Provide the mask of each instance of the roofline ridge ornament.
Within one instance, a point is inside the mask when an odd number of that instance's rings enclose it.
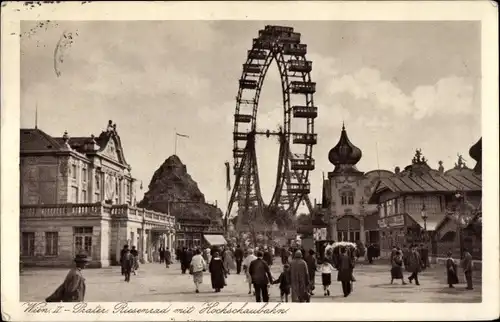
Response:
[[[67,130],[65,130],[65,131],[62,138],[63,138],[64,146],[62,147],[66,150],[71,150],[71,147],[69,143],[70,139],[70,137]]]

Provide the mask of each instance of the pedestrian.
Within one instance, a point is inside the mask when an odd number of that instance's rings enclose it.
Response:
[[[393,284],[394,279],[401,279],[403,285],[406,285],[406,282],[404,281],[403,272],[403,259],[402,250],[397,250],[396,255],[392,258],[391,265],[391,284]]]
[[[159,254],[160,264],[162,264],[164,262],[165,258],[165,249],[162,244],[162,246],[160,246],[159,250]]]
[[[136,246],[132,246],[132,248],[130,251],[130,253],[133,257],[133,266],[132,271],[135,276],[137,271],[139,267],[139,256],[138,252],[136,248]]]
[[[236,249],[234,253],[235,258],[236,262],[236,270],[237,274],[240,274],[243,260],[243,252],[240,246],[241,245],[237,245]]]
[[[84,252],[80,252],[74,257],[75,267],[71,268],[63,282],[50,296],[46,298],[45,302],[84,302],[86,287],[85,279],[82,274],[82,270],[85,268],[89,261],[87,254]]]
[[[195,285],[195,292],[199,294],[199,287],[203,282],[203,274],[206,270],[207,265],[203,257],[202,257],[200,249],[196,249],[195,254],[192,259],[190,265],[190,272],[193,276],[193,281]]]
[[[235,267],[232,249],[226,248],[223,252],[223,261],[226,273],[226,274],[230,274],[231,270],[233,270]]]
[[[408,268],[411,273],[410,277],[408,279],[411,284],[414,279],[416,285],[420,285],[418,278],[418,274],[421,270],[422,266],[421,265],[421,260],[420,255],[415,245],[412,245],[409,260],[409,266]]]
[[[315,255],[315,251],[312,249],[310,249],[305,259],[306,263],[307,263],[309,276],[310,284],[309,282],[310,288],[310,294],[314,296],[313,290],[314,292],[315,286],[315,277],[317,269],[317,261]]]
[[[129,251],[129,245],[127,244],[126,246],[125,244],[120,252],[120,257],[121,273],[123,277],[125,275],[125,271],[123,265],[121,264],[124,256],[127,251]]]
[[[367,257],[369,264],[373,264],[374,251],[374,247],[373,244],[370,244],[367,248]]]
[[[353,263],[350,257],[346,252],[346,248],[342,246],[340,249],[340,255],[338,259],[338,272],[337,281],[340,281],[342,286],[342,290],[345,298],[351,294],[352,290]]]
[[[331,275],[334,271],[334,267],[327,261],[323,261],[320,267],[321,274],[322,278],[322,283],[325,297],[330,295]]]
[[[216,292],[220,292],[220,290],[224,288],[225,284],[225,277],[226,273],[224,267],[223,262],[220,257],[218,252],[215,252],[209,264],[209,271],[211,275],[211,281],[212,287],[215,291]]]
[[[168,247],[164,249],[164,259],[166,267],[167,268],[169,268],[169,266],[172,262],[172,256],[170,251]]]
[[[467,284],[466,290],[473,290],[472,273],[473,266],[472,265],[472,258],[471,254],[467,251],[465,251],[463,257],[462,266]]]
[[[183,248],[180,253],[180,259],[179,257],[181,264],[181,270],[182,274],[185,274],[187,269],[190,262],[190,258],[188,262],[188,251],[186,247],[183,247]]]
[[[283,267],[283,271],[280,275],[278,279],[273,281],[272,284],[279,284],[280,294],[280,298],[281,302],[288,302],[289,294],[290,296],[291,284],[290,265],[288,264],[284,264]]]
[[[291,287],[291,296],[292,302],[309,302],[310,298],[310,284],[309,286],[310,281],[307,263],[303,260],[303,256],[301,250],[296,250],[296,251],[290,265]]]
[[[135,256],[132,255],[132,252],[127,249],[124,255],[122,263],[122,266],[125,272],[125,282],[130,282],[130,277],[131,273],[134,269],[135,261]]]
[[[257,259],[257,258],[254,254],[254,253],[253,249],[248,249],[247,251],[248,255],[247,256],[244,260],[242,264],[243,266],[243,270],[246,276],[246,280],[248,284],[248,288],[249,288],[248,294],[252,294],[252,279],[249,270],[250,265],[253,261]]]
[[[409,264],[409,258],[411,253],[409,248],[405,245],[403,245],[402,254],[403,252],[403,263],[405,268],[408,268]]]
[[[268,247],[264,247],[263,255],[263,259],[267,264],[268,266],[272,265],[272,258],[271,253]]]
[[[454,284],[458,284],[459,282],[457,272],[457,266],[453,258],[452,257],[452,252],[448,250],[447,255],[448,257],[446,262],[447,276],[447,282],[449,286],[449,288],[454,288]]]
[[[267,262],[263,260],[263,254],[260,250],[257,254],[257,259],[251,262],[249,268],[249,274],[251,277],[252,283],[254,287],[255,292],[256,302],[269,302],[269,295],[268,291],[269,284],[273,283],[273,279]]]

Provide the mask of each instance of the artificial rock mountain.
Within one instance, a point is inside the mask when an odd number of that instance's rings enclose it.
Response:
[[[155,172],[142,201],[138,202],[138,206],[155,211],[166,213],[170,210],[170,213],[178,219],[189,219],[198,220],[202,219],[214,221],[220,224],[222,221],[222,212],[218,207],[206,203],[204,195],[199,189],[197,184],[187,172],[187,168],[176,155],[171,155]]]

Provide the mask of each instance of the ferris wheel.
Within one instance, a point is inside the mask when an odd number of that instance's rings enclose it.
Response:
[[[233,142],[233,151],[235,183],[230,197],[226,214],[226,220],[230,217],[233,204],[238,203],[238,215],[247,213],[252,210],[262,211],[267,207],[277,207],[295,215],[301,203],[305,202],[311,213],[312,206],[308,196],[310,192],[309,173],[316,167],[312,154],[313,147],[317,142],[317,136],[314,132],[314,121],[317,116],[317,108],[314,104],[313,95],[316,90],[316,84],[311,79],[312,62],[306,59],[307,45],[301,43],[301,34],[296,32],[291,27],[275,26],[266,26],[253,41],[253,47],[248,51],[239,83],[234,119]],[[282,92],[283,122],[278,130],[261,129],[256,122],[260,95],[266,74],[273,61],[275,61],[280,75]],[[279,144],[279,152],[275,188],[270,202],[266,204],[261,195],[260,184],[255,145],[256,136],[277,137]]]

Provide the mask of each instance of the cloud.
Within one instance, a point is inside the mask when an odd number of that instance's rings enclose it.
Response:
[[[437,114],[441,114],[445,115],[456,114],[468,115],[474,112],[473,100],[474,92],[473,86],[462,77],[453,77],[442,78],[434,86],[420,86],[415,89],[412,94],[415,109],[413,115],[417,119],[421,119],[425,117],[431,117]]]
[[[323,101],[334,102],[339,99],[339,95],[348,94],[358,101],[368,101],[375,111],[386,111],[400,117],[409,115],[416,119],[421,119],[438,115],[448,115],[452,114],[467,115],[474,113],[475,107],[473,103],[474,89],[471,83],[466,79],[462,77],[450,76],[439,79],[435,84],[418,86],[409,94],[404,93],[402,89],[396,84],[383,78],[377,69],[364,67],[355,72],[330,79],[326,88],[324,88],[326,94],[320,99]],[[323,74],[334,75],[336,71],[320,69],[318,73]]]

